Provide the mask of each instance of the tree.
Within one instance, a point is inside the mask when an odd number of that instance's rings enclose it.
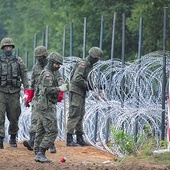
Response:
[[[153,1],[149,0],[146,0],[142,1],[138,1],[135,5],[132,11],[132,15],[130,18],[129,17],[127,22],[128,27],[132,34],[132,36],[134,36],[138,34],[138,27],[137,27],[140,18],[143,18],[143,54],[146,54],[152,51],[161,50],[162,50],[163,30],[163,24],[164,8],[167,4],[168,5],[169,0],[162,1],[162,0]],[[169,25],[168,24],[167,27],[167,31],[169,27]],[[167,43],[169,44],[168,41],[167,39]],[[169,32],[168,30],[167,34],[168,36],[168,32]],[[166,46],[169,47],[169,46],[170,45]]]
[[[170,0],[166,0],[162,1],[160,0],[153,2],[150,0],[146,0],[142,1],[138,0],[133,1],[129,0],[125,2],[121,0],[92,0],[49,0],[25,0],[21,1],[17,0],[13,1],[9,0],[4,1],[0,0],[1,5],[0,8],[1,15],[0,16],[0,25],[1,39],[6,36],[13,38],[16,45],[16,49],[19,48],[19,56],[24,57],[26,51],[29,51],[29,69],[33,68],[32,67],[34,41],[34,35],[37,35],[37,45],[41,45],[46,26],[49,28],[49,44],[48,48],[49,52],[56,51],[62,53],[63,47],[63,32],[65,27],[66,32],[65,47],[65,56],[70,56],[70,25],[73,24],[73,56],[82,57],[83,53],[84,19],[86,18],[87,23],[86,42],[86,55],[88,54],[88,50],[93,46],[99,46],[100,40],[100,33],[101,17],[103,16],[104,19],[103,44],[104,55],[105,59],[109,59],[111,54],[111,49],[113,22],[114,13],[117,13],[115,29],[116,27],[115,39],[114,58],[121,58],[122,44],[122,14],[125,14],[126,18],[125,47],[125,59],[128,60],[135,59],[138,50],[139,22],[140,17],[144,18],[143,29],[143,49],[142,53],[145,54],[151,51],[162,49],[163,19],[163,8]]]

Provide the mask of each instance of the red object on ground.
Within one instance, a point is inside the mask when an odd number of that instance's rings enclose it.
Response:
[[[61,102],[63,100],[64,96],[64,92],[62,91],[60,91],[58,95],[58,97],[57,102]]]
[[[66,158],[64,157],[60,159],[60,162],[64,163],[66,160]]]
[[[24,92],[25,102],[25,106],[27,107],[31,106],[28,104],[31,102],[34,95],[34,90],[30,89],[25,89]]]

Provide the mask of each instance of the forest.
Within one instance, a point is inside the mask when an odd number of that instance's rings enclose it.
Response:
[[[115,27],[115,32],[114,53],[113,57],[121,59],[122,51],[122,16],[125,16],[125,39],[123,40],[125,45],[125,60],[130,61],[137,58],[139,37],[139,22],[141,17],[143,19],[142,30],[142,56],[150,52],[155,51],[162,50],[163,46],[163,33],[165,10],[166,8],[166,51],[170,50],[169,42],[170,42],[169,32],[170,26],[169,18],[170,14],[168,11],[170,4],[170,0],[106,0],[38,0],[14,0],[0,0],[0,38],[9,37],[14,40],[16,47],[15,49],[19,55],[24,59],[26,54],[28,55],[28,68],[31,69],[34,58],[34,54],[33,53],[35,46],[44,45],[44,38],[47,26],[48,28],[48,48],[48,52],[56,51],[60,53],[65,57],[72,55],[72,56],[81,57],[83,56],[83,44],[85,44],[85,51],[88,56],[88,50],[93,46],[100,46],[104,53],[103,59],[106,60],[110,58],[113,44],[112,40],[113,34],[113,27]],[[101,40],[101,22],[103,24],[102,41]],[[116,12],[116,19],[114,25],[112,23]],[[65,44],[65,49],[63,54],[63,44]],[[72,36],[69,35],[72,31]],[[36,37],[36,44],[35,41],[35,35]],[[63,32],[65,33],[63,37]]]

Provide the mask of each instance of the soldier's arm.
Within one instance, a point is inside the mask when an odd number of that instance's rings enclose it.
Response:
[[[84,77],[84,75],[86,64],[85,62],[81,62],[77,67],[74,73],[72,80],[72,82],[77,83],[75,84],[81,88],[83,88],[86,89],[87,87],[87,82]]]
[[[35,87],[35,79],[34,66],[32,69],[31,79],[30,82],[31,82],[30,85],[31,89],[34,90],[36,89],[34,89]]]
[[[28,70],[26,66],[20,57],[18,57],[18,62],[20,66],[20,68],[21,80],[24,87],[24,89],[28,89],[29,87],[28,72]]]
[[[59,70],[56,72],[56,78],[59,86],[60,86],[65,83],[65,82]]]

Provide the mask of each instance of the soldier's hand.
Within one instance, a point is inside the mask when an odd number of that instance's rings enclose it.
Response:
[[[67,91],[67,84],[61,84],[63,85],[59,86],[60,91],[65,91],[63,92]]]

